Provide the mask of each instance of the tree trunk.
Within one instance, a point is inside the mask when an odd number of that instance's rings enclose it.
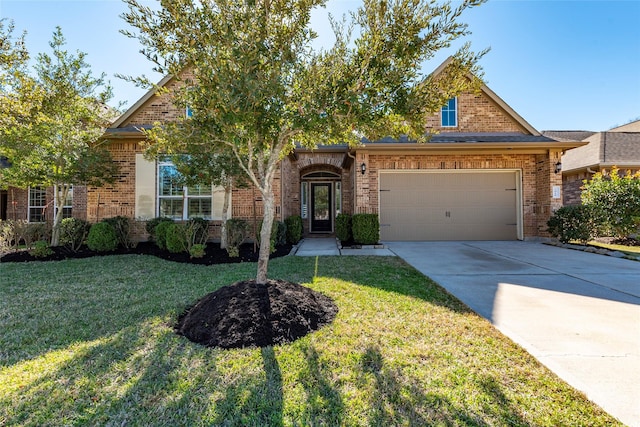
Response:
[[[61,222],[63,218],[63,209],[69,190],[69,185],[64,184],[62,185],[54,185],[55,191],[55,198],[54,219],[52,229],[51,243],[50,246],[55,247],[59,246],[60,232],[60,228]]]
[[[271,232],[275,215],[275,200],[270,182],[265,185],[265,188],[260,188],[262,195],[264,212],[262,228],[260,232],[260,246],[256,282],[259,284],[266,284],[267,280],[267,275],[268,265],[271,247],[270,242]]]
[[[228,244],[227,221],[229,218],[229,209],[233,183],[231,179],[230,179],[225,182],[224,189],[225,192],[222,210],[222,221],[221,230],[220,245],[221,249],[226,249]]]

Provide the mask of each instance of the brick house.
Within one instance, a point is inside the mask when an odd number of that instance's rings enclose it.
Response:
[[[584,144],[576,141],[559,141],[542,135],[484,84],[478,93],[464,93],[452,99],[426,123],[427,130],[434,134],[430,142],[421,144],[405,140],[364,141],[356,148],[345,146],[321,146],[314,150],[298,149],[282,161],[274,183],[277,218],[283,219],[291,215],[301,215],[305,234],[332,234],[335,229],[335,218],[338,213],[379,213],[382,240],[513,240],[546,237],[547,221],[554,209],[562,205],[562,176],[555,169],[564,151]],[[93,222],[118,214],[145,220],[161,215],[181,219],[199,215],[211,220],[212,237],[218,237],[224,191],[214,188],[183,188],[174,184],[175,168],[162,158],[150,162],[144,158],[142,144],[144,136],[139,130],[156,122],[170,121],[187,114],[171,103],[168,93],[159,94],[152,89],[116,121],[106,133],[113,158],[121,168],[116,183],[99,188],[89,187],[86,192],[86,219]],[[250,220],[263,217],[258,192],[250,189],[234,189],[231,199],[232,217]],[[178,83],[169,76],[159,83],[170,88]],[[446,60],[434,73],[440,72],[447,65]]]
[[[621,171],[631,170],[633,174],[640,169],[640,119],[603,132],[577,131],[543,131],[544,135],[560,141],[582,141],[588,144],[566,152],[562,157],[563,201],[564,205],[581,204],[581,189],[584,180],[590,179],[592,175],[604,169],[610,170],[613,166],[617,166]]]

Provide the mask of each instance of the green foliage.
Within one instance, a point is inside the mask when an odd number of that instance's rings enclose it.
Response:
[[[246,220],[238,219],[230,219],[226,221],[228,238],[226,251],[230,257],[238,257],[240,247],[247,237],[249,233],[249,225]]]
[[[131,222],[130,218],[123,216],[117,216],[115,217],[107,218],[102,221],[109,223],[115,229],[118,240],[118,244],[124,248],[130,248],[134,246],[134,243],[131,237]]]
[[[352,217],[352,228],[353,238],[356,243],[363,244],[374,244],[378,242],[379,238],[379,220],[377,214],[354,214]]]
[[[302,218],[298,215],[293,215],[285,218],[286,232],[286,238],[288,243],[292,244],[296,244],[301,240],[303,231],[303,225]]]
[[[166,248],[169,252],[176,253],[183,252],[187,252],[187,230],[184,224],[173,223],[169,225],[166,231],[165,242],[166,240]]]
[[[35,242],[33,248],[28,252],[33,256],[37,258],[44,258],[54,253],[50,247],[48,242],[44,240],[40,240]]]
[[[277,246],[286,244],[286,235],[287,231],[285,223],[280,221],[274,220],[272,224],[270,236],[270,253],[274,253]],[[260,231],[261,231],[263,226],[263,222],[261,221],[258,228],[258,233],[256,237],[258,244],[260,243],[261,235]]]
[[[582,205],[569,205],[562,207],[556,211],[547,223],[549,233],[563,243],[573,240],[579,241],[585,243],[592,239],[595,235],[596,227],[592,213],[592,209],[588,206]]]
[[[608,175],[605,171],[596,173],[590,181],[585,180],[582,195],[582,203],[591,208],[596,221],[612,233],[614,237],[623,238],[638,232],[640,224],[640,171],[633,174],[629,171],[621,177],[620,172],[615,166]]]
[[[206,163],[217,155],[230,155],[260,193],[264,208],[263,221],[271,228],[275,213],[273,182],[280,160],[294,149],[296,142],[312,149],[318,144],[350,143],[358,144],[363,135],[372,140],[388,136],[425,140],[424,123],[450,98],[466,90],[478,90],[482,82],[468,74],[479,75],[478,61],[485,52],[475,53],[465,44],[455,53],[442,72],[432,77],[423,73],[423,64],[439,50],[468,35],[467,26],[457,21],[466,9],[482,4],[485,0],[468,0],[453,6],[450,2],[430,3],[407,0],[368,1],[350,15],[352,22],[333,22],[336,44],[320,51],[313,48],[315,33],[309,26],[313,9],[324,6],[325,0],[257,1],[216,0],[212,1],[182,0],[164,2],[157,8],[150,8],[136,0],[125,0],[130,9],[121,16],[135,30],[124,33],[140,41],[143,51],[159,72],[174,76],[183,82],[168,90],[179,108],[190,107],[194,115],[175,126],[157,126],[146,134],[158,152],[192,154]],[[269,254],[265,245],[261,249],[257,275],[257,283],[266,283]],[[180,135],[190,135],[194,129],[194,141],[185,141]],[[152,86],[147,78],[131,79]],[[185,64],[189,64],[189,74],[185,73]]]
[[[118,246],[118,236],[113,226],[106,222],[100,222],[92,225],[87,238],[87,246],[92,250],[98,252],[105,252],[114,251]]]
[[[208,239],[208,233],[209,221],[202,218],[190,218],[185,225],[186,229],[186,239],[188,243],[188,248],[196,244],[204,244]]]
[[[50,43],[52,55],[41,53],[36,57],[33,76],[23,67],[19,72],[1,73],[4,78],[8,76],[10,84],[5,84],[0,77],[0,84],[3,88],[3,101],[0,105],[0,125],[8,122],[9,126],[0,126],[0,155],[7,157],[12,167],[0,169],[0,179],[4,184],[24,188],[31,186],[54,186],[59,189],[62,198],[71,184],[100,185],[114,180],[117,170],[117,165],[100,139],[114,115],[105,106],[111,95],[111,88],[104,82],[105,74],[97,77],[92,75],[89,64],[85,61],[86,53],[79,52],[74,56],[65,47],[65,40],[58,26]],[[59,227],[62,217],[61,213],[54,218],[52,240],[52,246],[58,246]]]
[[[350,214],[339,213],[336,218],[336,237],[342,242],[346,242],[352,239],[352,219]]]
[[[156,244],[159,248],[163,249],[167,249],[166,242],[166,238],[168,227],[174,224],[173,220],[169,221],[164,220],[159,222],[155,228],[155,238]]]
[[[190,248],[189,253],[191,258],[200,258],[204,257],[206,248],[206,244],[195,244]]]
[[[4,221],[0,221],[0,252],[12,249],[18,249],[22,243],[28,249],[33,247],[34,242],[42,240],[47,240],[49,231],[46,223],[30,223],[25,220],[8,220]]]
[[[173,221],[174,220],[168,217],[157,217],[147,221],[145,225],[145,229],[149,236],[150,241],[154,240],[156,232],[156,227],[162,222],[167,222],[172,223]]]
[[[79,249],[85,241],[91,227],[90,223],[84,220],[77,218],[66,218],[62,220],[60,227],[60,243],[74,252],[78,251]]]

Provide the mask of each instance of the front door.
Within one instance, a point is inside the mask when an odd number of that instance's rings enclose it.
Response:
[[[332,209],[331,202],[332,198],[331,193],[331,183],[311,183],[311,232],[332,232]]]

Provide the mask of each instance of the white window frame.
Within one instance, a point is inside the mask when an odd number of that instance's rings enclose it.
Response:
[[[62,207],[63,209],[63,218],[71,218],[73,215],[73,184],[69,188],[69,189],[65,203]],[[54,215],[57,215],[58,210],[57,201],[58,197],[57,196],[58,191],[58,187],[54,185]],[[67,212],[64,212],[66,208]]]
[[[171,160],[160,158],[157,163],[157,177],[156,206],[156,216],[168,216],[161,212],[162,206],[162,200],[181,200],[182,204],[182,216],[168,215],[175,220],[187,220],[196,217],[189,214],[189,200],[210,200],[211,207],[209,216],[201,217],[206,220],[213,220],[213,186],[209,186],[209,193],[193,195],[189,194],[189,187],[185,185],[181,187],[181,191],[180,194],[174,195],[162,195],[161,190],[162,186],[160,169],[164,167],[176,167]]]
[[[458,126],[458,101],[457,96],[448,100],[446,105],[441,108],[441,127],[454,128]],[[452,110],[454,114],[454,123],[445,125],[444,122],[445,114],[447,114],[447,121],[449,115]],[[449,108],[449,104],[452,99],[454,102],[454,106],[453,110]]]
[[[46,195],[46,188],[38,186],[39,187],[28,187],[28,223],[41,223],[46,221],[45,211],[47,206]],[[32,197],[32,193],[37,191],[41,196],[41,201],[40,198],[37,200],[42,202],[42,204],[33,204],[34,200]],[[41,216],[41,220],[33,220],[32,217],[32,210],[36,209],[40,209],[41,211],[37,216]]]

